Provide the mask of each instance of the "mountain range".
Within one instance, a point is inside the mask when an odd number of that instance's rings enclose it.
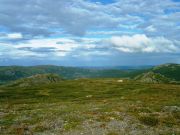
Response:
[[[167,80],[169,80],[168,82],[176,81],[180,81],[180,64],[165,64],[161,65],[147,68],[137,68],[111,69],[87,68],[71,67],[55,66],[51,65],[35,66],[23,67],[25,66],[1,66],[0,69],[0,82],[1,84],[32,76],[36,75],[49,74],[55,74],[60,76],[65,79],[89,78],[127,78],[132,79],[139,80],[143,82],[143,80],[147,80],[145,82],[149,80],[151,82],[165,82],[166,84]],[[158,77],[161,80],[157,80]]]

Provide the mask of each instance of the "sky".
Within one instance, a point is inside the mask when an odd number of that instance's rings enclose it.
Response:
[[[26,66],[31,65],[50,65],[73,66],[120,66],[157,65],[167,63],[180,63],[180,0],[0,0],[0,66],[9,65],[22,65]]]

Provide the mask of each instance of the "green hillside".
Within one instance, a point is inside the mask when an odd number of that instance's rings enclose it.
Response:
[[[74,80],[62,80],[56,83],[40,83],[37,85],[31,85],[31,87],[21,87],[20,85],[12,86],[0,86],[0,135],[22,135],[26,134],[48,135],[54,134],[55,135],[94,135],[94,133],[98,135],[106,135],[133,134],[144,135],[142,134],[153,135],[159,134],[166,135],[179,134],[180,124],[180,85],[164,84],[153,84],[143,83],[127,80],[119,81],[119,79],[78,79]],[[35,80],[40,77],[35,76]]]
[[[170,79],[171,80],[176,81],[180,81],[180,65],[178,64],[166,64],[158,66],[157,66],[153,68],[145,69],[130,69],[132,70],[125,69],[121,70],[115,69],[91,69],[71,67],[53,66],[49,65],[39,66],[26,67],[18,66],[0,67],[0,83],[4,83],[22,78],[29,77],[33,75],[40,74],[49,74],[47,73],[55,74],[59,75],[66,79],[85,78],[133,78],[144,73],[151,72],[160,74],[165,77]]]
[[[180,64],[164,64],[162,65],[156,66],[145,71],[145,70],[141,73],[138,75],[134,77],[134,79],[141,82],[152,83],[179,83],[180,81]]]
[[[134,80],[141,82],[148,83],[170,83],[171,81],[171,80],[163,75],[159,74],[160,73],[155,73],[151,71],[150,72],[144,73],[137,76],[136,76]]]
[[[0,80],[8,83],[0,86],[0,135],[23,135],[25,134],[30,135],[34,134],[41,135],[49,135],[53,134],[58,135],[94,135],[94,133],[101,135],[135,134],[139,135],[143,134],[152,135],[160,134],[165,135],[180,134],[180,85],[170,83],[173,81],[178,81],[179,65],[169,64],[155,67],[150,69],[134,70],[95,69],[89,69],[68,67],[48,66],[22,67],[0,67]]]
[[[27,86],[31,87],[37,85],[43,85],[53,83],[57,83],[63,80],[59,75],[55,74],[38,74],[25,78],[19,79],[15,81],[11,82],[13,83],[8,84],[8,86],[15,87],[15,86],[18,87],[16,86],[23,87],[27,87]]]
[[[157,66],[152,69],[153,72],[161,74],[168,78],[170,78],[176,81],[180,81],[180,64],[166,64],[158,66]]]
[[[46,65],[48,66],[38,66],[30,67],[14,66],[4,67],[0,67],[0,81],[1,83],[11,81],[17,80],[18,79],[27,77],[38,74],[44,74],[48,73],[57,74],[67,79],[82,78],[113,78],[126,77],[130,77],[135,76],[140,73],[144,72],[144,70],[136,70],[138,71],[132,70],[130,71],[128,70],[107,69],[88,69],[82,68],[68,67],[54,66],[50,66]]]

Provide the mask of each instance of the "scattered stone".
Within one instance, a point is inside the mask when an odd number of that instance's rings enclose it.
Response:
[[[6,113],[2,112],[0,112],[0,118],[4,116],[5,116]]]
[[[122,80],[117,80],[117,82],[122,83],[124,81]]]
[[[161,110],[164,112],[171,112],[169,113],[174,112],[180,112],[180,107],[176,106],[166,106]]]
[[[94,96],[90,95],[87,95],[86,98],[92,98]]]
[[[18,135],[33,135],[32,131],[30,130],[28,126],[24,125],[25,126],[18,127],[16,130]]]

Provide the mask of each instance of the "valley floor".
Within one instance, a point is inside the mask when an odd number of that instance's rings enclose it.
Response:
[[[123,82],[116,79],[81,79],[77,80],[68,80],[50,84],[44,85],[22,87],[18,86],[0,86],[0,134],[3,135],[60,135],[176,135],[180,134],[180,85],[164,84],[147,84],[124,80]]]

